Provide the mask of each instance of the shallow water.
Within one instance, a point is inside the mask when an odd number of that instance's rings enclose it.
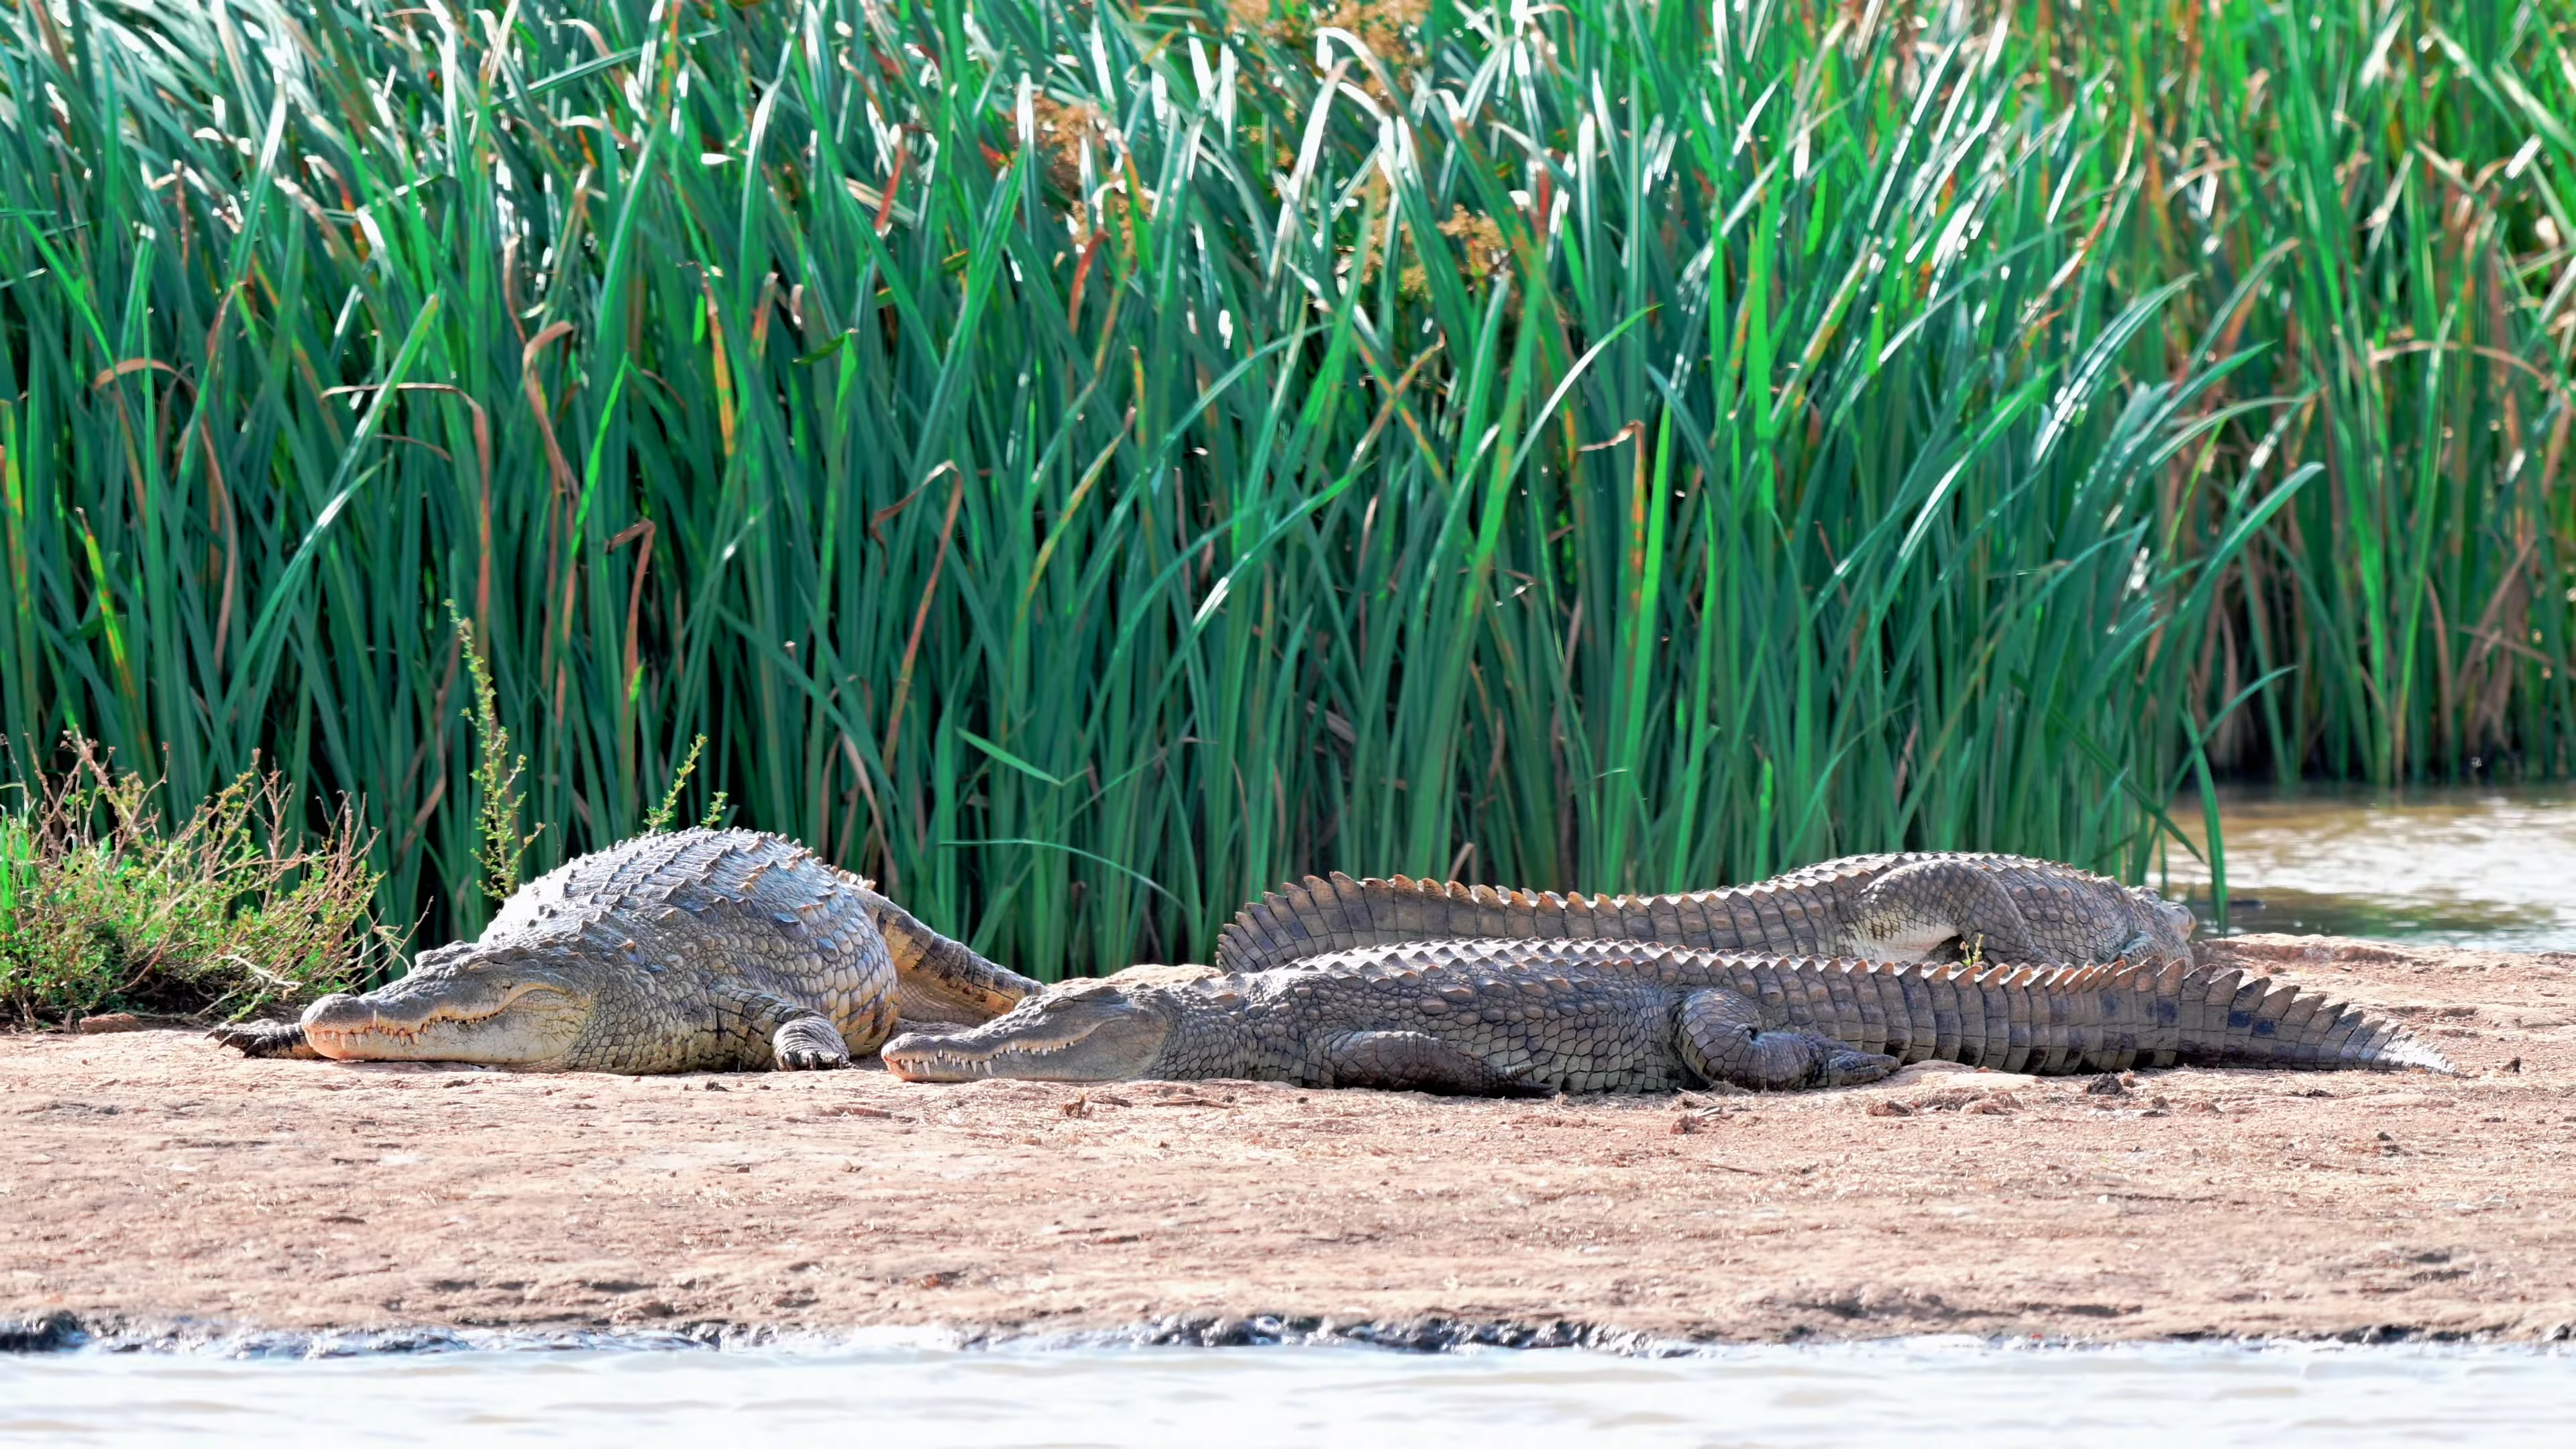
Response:
[[[2222,797],[2221,816],[2231,897],[2230,929],[2358,936],[2513,951],[2576,950],[2576,786],[2500,788],[2478,787],[2396,793],[2309,786],[2294,796],[2236,792]],[[2208,872],[2201,862],[2178,850],[2169,862],[2171,895],[2186,895],[2208,917]],[[2176,822],[2196,832],[2196,810],[2178,810]]]
[[[2560,1432],[2576,1406],[2576,1356],[2546,1349],[2488,1347],[2134,1345],[2095,1349],[2010,1347],[1938,1338],[1877,1345],[1728,1348],[1668,1359],[1553,1350],[1411,1354],[1345,1346],[1224,1349],[933,1349],[467,1351],[306,1361],[98,1351],[0,1358],[0,1444],[145,1445],[254,1440],[265,1445],[512,1443],[579,1445],[854,1443],[1017,1445],[1385,1443],[1554,1446],[1596,1438],[1632,1445],[1858,1442],[1946,1443],[2267,1444],[2294,1433],[2349,1443],[2476,1443]]]

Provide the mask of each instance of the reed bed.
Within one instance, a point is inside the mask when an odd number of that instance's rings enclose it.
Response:
[[[215,0],[201,8],[0,0],[0,715],[19,773],[74,729],[202,799],[258,763],[310,798],[356,796],[374,830],[381,914],[439,938],[485,919],[465,633],[486,658],[537,868],[637,830],[703,734],[682,803],[802,837],[986,951],[1040,976],[1203,954],[1235,905],[1283,875],[1335,867],[1582,889],[1688,888],[1864,848],[1990,846],[2146,875],[2223,772],[2404,780],[2575,764],[2576,493],[2567,482],[2575,25],[2564,2],[1789,4],[993,3]]]

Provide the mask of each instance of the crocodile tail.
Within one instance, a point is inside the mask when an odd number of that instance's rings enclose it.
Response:
[[[897,973],[897,1014],[906,1022],[977,1024],[1006,1012],[1021,999],[1042,989],[1042,983],[994,963],[962,943],[936,932],[896,904],[871,890],[867,892],[869,908],[887,945]]]
[[[1652,939],[1650,934],[1625,930],[1624,899],[1594,898],[1397,877],[1360,880],[1336,871],[1330,878],[1310,876],[1267,893],[1240,911],[1219,935],[1217,965],[1227,972],[1268,969],[1335,951],[1443,939],[1558,939],[1603,936],[1619,939]]]
[[[1695,894],[1587,896],[1395,877],[1359,880],[1338,872],[1282,886],[1241,910],[1220,934],[1216,964],[1227,972],[1268,969],[1336,951],[1445,939],[1620,940],[1699,950],[1814,949],[1817,917],[1800,902],[1814,894],[1777,883]]]
[[[2417,1068],[2448,1074],[2458,1070],[2441,1053],[2396,1022],[2333,999],[2317,989],[2254,974],[2233,966],[2199,965],[2181,973],[2177,1003],[2179,1016],[2178,1055],[2186,1063],[2318,1068]]]
[[[1447,936],[1448,904],[1445,894],[1430,883],[1401,878],[1357,880],[1339,871],[1326,878],[1312,876],[1278,887],[1247,906],[1220,932],[1216,965],[1225,972],[1266,969],[1337,950],[1416,939],[1400,930],[1399,920],[1442,923],[1433,936]]]
[[[2083,966],[1892,964],[1765,958],[1751,966],[1758,994],[1791,1025],[1812,1027],[1860,1049],[1915,1061],[1937,1057],[2006,1071],[2057,1074],[2186,1064],[2285,1067],[2455,1070],[2438,1052],[2391,1021],[2329,998],[2326,994],[2225,967],[2197,966],[2171,959]]]

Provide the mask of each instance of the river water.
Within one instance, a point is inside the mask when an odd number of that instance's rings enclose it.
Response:
[[[2221,817],[2231,901],[2231,930],[2348,935],[2513,951],[2576,951],[2576,786],[2474,787],[2395,793],[2311,786],[2293,795],[2239,792],[2222,795]],[[2210,904],[2206,866],[2178,850],[2169,861],[2169,894],[2190,897],[2206,917]],[[2197,809],[2180,806],[2174,819],[2197,837]]]
[[[2015,1347],[1963,1340],[1923,1339],[1870,1345],[1727,1348],[1665,1358],[1569,1350],[1502,1350],[1425,1354],[1347,1347],[1196,1349],[845,1347],[796,1350],[621,1349],[473,1351],[301,1360],[94,1351],[0,1359],[0,1445],[173,1445],[221,1440],[276,1445],[404,1444],[686,1445],[895,1443],[913,1449],[942,1445],[1550,1445],[1592,1441],[1645,1446],[1789,1443],[2274,1445],[2287,1438],[2344,1444],[2549,1442],[2576,1414],[2576,1356],[2547,1348],[2154,1344],[2103,1348]]]

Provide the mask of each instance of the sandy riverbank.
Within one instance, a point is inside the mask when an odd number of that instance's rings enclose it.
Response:
[[[2139,1074],[2128,1096],[2088,1095],[2083,1082],[1919,1067],[1877,1088],[1799,1096],[1486,1102],[1233,1084],[913,1086],[883,1073],[693,1077],[517,1076],[466,1069],[243,1060],[184,1033],[0,1038],[0,1318],[67,1311],[96,1327],[177,1320],[283,1329],[416,1325],[844,1328],[904,1323],[1037,1333],[1266,1313],[1353,1322],[1575,1323],[1660,1336],[1757,1340],[1957,1332],[2112,1338],[2208,1334],[2565,1336],[2576,1303],[2576,960],[2256,936],[2215,948],[2405,1016],[2462,1067],[2463,1077],[2188,1070]]]

